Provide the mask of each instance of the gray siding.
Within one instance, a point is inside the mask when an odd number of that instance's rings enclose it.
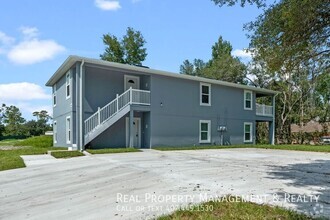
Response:
[[[140,89],[151,91],[151,104],[150,108],[134,107],[134,117],[141,117],[141,147],[146,148],[158,146],[173,146],[200,145],[199,140],[199,120],[211,120],[211,142],[205,145],[216,144],[220,144],[220,136],[217,130],[218,126],[226,126],[228,131],[224,133],[224,142],[227,144],[244,144],[244,122],[249,122],[253,124],[253,139],[252,144],[255,140],[255,123],[257,120],[268,121],[272,121],[273,117],[268,117],[256,116],[255,109],[256,94],[253,92],[252,110],[244,110],[244,90],[239,88],[229,87],[213,84],[211,86],[211,106],[200,106],[200,82],[196,81],[165,76],[124,72],[120,70],[92,67],[85,63],[84,72],[84,76],[83,121],[97,111],[98,107],[102,107],[114,99],[116,95],[124,93],[124,75],[132,75],[140,77]],[[71,69],[72,73],[71,90],[71,97],[66,100],[66,80],[65,75],[58,81],[56,86],[57,104],[54,108],[54,118],[57,122],[57,146],[70,147],[77,142],[79,121],[76,116],[79,116],[79,97],[77,96],[80,87],[76,87],[80,72],[80,63],[76,63]],[[92,141],[89,145],[94,148],[115,147],[126,147],[126,115]],[[71,116],[72,140],[71,144],[66,144],[66,117]]]
[[[98,110],[98,107],[103,107],[117,97],[116,94],[122,94],[124,91],[124,76],[127,75],[140,76],[140,89],[149,90],[150,86],[150,76],[144,75],[139,75],[132,73],[125,73],[113,70],[109,70],[89,67],[85,67],[85,96],[84,105],[85,113],[84,117],[87,118]],[[92,148],[117,147],[126,147],[126,115],[92,141],[88,146]],[[135,112],[133,116],[141,118],[141,147],[146,148],[150,148],[150,129],[146,128],[146,124],[150,124],[150,114],[145,115],[140,111],[141,113]]]
[[[217,125],[227,126],[227,131],[224,135],[224,141],[233,144],[243,144],[244,122],[250,122],[254,124],[255,120],[255,101],[253,101],[253,110],[244,110],[244,90],[240,89],[215,85],[211,85],[211,106],[200,106],[200,82],[181,79],[175,79],[163,76],[152,76],[151,81],[151,126],[152,146],[162,146],[166,145],[170,146],[187,145],[199,145],[199,120],[211,120],[211,144],[219,144],[221,140],[217,131]]]
[[[66,99],[66,75],[64,75],[56,84],[56,98],[57,100],[56,105],[53,109],[53,120],[57,122],[57,143],[54,144],[54,146],[65,147],[72,147],[72,144],[74,144],[73,134],[72,136],[71,134],[71,144],[67,144],[66,141],[66,117],[70,116],[71,120],[71,126],[72,134],[74,129],[73,124],[74,126],[73,120],[74,116],[73,115],[73,110],[72,99],[74,96],[73,92],[74,90],[72,87],[74,83],[74,79],[71,79],[71,94],[70,98]],[[71,77],[72,77],[76,74],[71,73]]]

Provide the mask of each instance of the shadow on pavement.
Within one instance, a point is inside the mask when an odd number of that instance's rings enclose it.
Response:
[[[330,220],[330,160],[317,160],[309,163],[290,164],[285,166],[271,166],[269,173],[268,171],[269,178],[282,180],[287,185],[291,192],[281,191],[277,192],[278,198],[282,201],[289,203],[292,203],[297,211],[313,216],[322,216]],[[292,193],[292,191],[296,191],[298,190],[290,187],[297,187],[300,192],[307,188],[310,192],[302,193]],[[304,188],[304,189],[299,190],[300,186]]]

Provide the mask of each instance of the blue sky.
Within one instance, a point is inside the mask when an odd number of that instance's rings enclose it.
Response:
[[[51,111],[51,89],[44,86],[46,82],[66,58],[69,54],[97,58],[104,50],[102,35],[108,33],[121,37],[125,34],[127,27],[132,27],[142,33],[147,42],[146,46],[148,54],[146,60],[143,64],[151,68],[177,72],[181,63],[186,59],[200,58],[207,61],[211,55],[211,47],[217,40],[220,35],[232,43],[235,54],[246,60],[249,54],[244,54],[242,50],[248,47],[249,41],[243,28],[243,24],[253,20],[262,12],[252,5],[244,8],[238,6],[218,8],[211,0],[120,0],[49,0],[45,1],[35,0],[2,0],[0,6],[0,103],[13,104],[20,108],[25,118],[32,119],[32,111],[39,111],[43,109]]]

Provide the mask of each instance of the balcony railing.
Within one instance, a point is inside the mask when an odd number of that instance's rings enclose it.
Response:
[[[256,104],[256,115],[265,116],[273,116],[273,108],[274,107],[270,106],[263,104]]]

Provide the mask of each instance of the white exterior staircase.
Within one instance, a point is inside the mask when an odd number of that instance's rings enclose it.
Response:
[[[102,108],[98,108],[98,111],[85,120],[84,125],[84,135],[85,145],[91,141],[124,116],[131,110],[131,105],[150,105],[150,91],[143,90],[139,90],[130,88],[122,94],[117,96],[116,98]]]

